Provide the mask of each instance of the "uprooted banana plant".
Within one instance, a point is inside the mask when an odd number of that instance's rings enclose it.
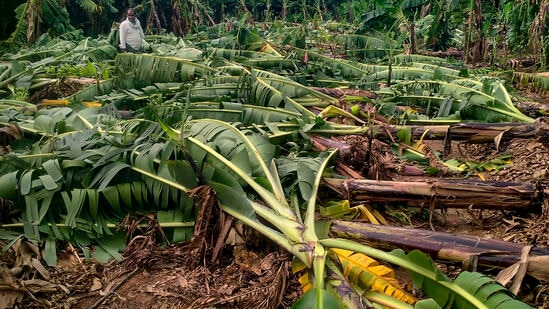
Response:
[[[421,252],[413,251],[406,255],[400,250],[389,253],[347,240],[330,238],[317,233],[319,226],[315,219],[317,194],[322,176],[336,154],[334,151],[320,153],[316,158],[286,158],[280,165],[273,157],[273,145],[268,138],[246,129],[239,130],[238,125],[209,119],[188,121],[180,131],[164,126],[169,136],[178,141],[186,148],[199,166],[210,165],[216,167],[216,172],[209,174],[208,183],[214,188],[223,210],[260,232],[294,255],[310,271],[309,277],[313,287],[297,305],[309,308],[313,305],[319,308],[326,306],[331,307],[334,302],[339,306],[359,307],[363,304],[375,303],[397,308],[408,308],[414,305],[423,308],[442,308],[446,307],[467,308],[510,308],[529,307],[508,294],[506,290],[492,279],[477,273],[463,273],[454,282],[443,275],[435,266],[431,259]],[[367,269],[369,265],[359,262],[360,258],[350,258],[352,252],[361,253],[369,257],[403,267],[409,271],[417,287],[423,289],[431,299],[417,302],[414,298]],[[285,191],[280,179],[288,178],[288,173],[294,173],[294,183]],[[244,189],[252,189],[253,195],[248,195]],[[348,266],[350,262],[357,264],[355,268]]]

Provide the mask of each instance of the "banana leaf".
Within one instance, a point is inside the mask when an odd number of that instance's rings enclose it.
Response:
[[[157,82],[173,82],[177,81],[184,82],[193,80],[202,75],[216,72],[216,70],[195,62],[185,59],[173,57],[149,55],[147,54],[118,54],[115,60],[115,71],[116,75],[123,79],[129,76],[134,80],[136,88],[144,87]]]
[[[524,115],[510,102],[510,98],[505,89],[501,86],[497,85],[493,87],[492,94],[488,94],[478,90],[451,83],[440,81],[432,81],[425,80],[421,81],[410,81],[400,83],[394,86],[400,93],[421,94],[426,91],[437,94],[440,96],[450,96],[459,101],[460,103],[458,108],[452,107],[450,112],[459,113],[460,119],[472,119],[489,122],[504,122],[513,119],[528,123],[534,123],[533,119]],[[398,100],[398,96],[395,96],[395,100]]]

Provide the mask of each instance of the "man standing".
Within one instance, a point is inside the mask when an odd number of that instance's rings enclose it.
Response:
[[[136,17],[134,8],[130,8],[127,12],[127,18],[120,24],[119,29],[120,44],[120,48],[122,52],[129,52],[138,53],[142,52],[141,40],[145,37],[139,21]]]

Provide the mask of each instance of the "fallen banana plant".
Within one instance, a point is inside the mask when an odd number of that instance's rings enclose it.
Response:
[[[539,124],[505,123],[459,123],[451,125],[402,126],[385,124],[378,124],[372,128],[373,133],[373,137],[386,141],[391,141],[398,138],[398,133],[402,130],[410,130],[411,135],[414,140],[421,139],[447,139],[450,141],[457,141],[469,143],[492,143],[500,136],[499,141],[505,141],[514,138],[534,138],[539,128]]]
[[[380,203],[384,204],[393,203],[415,207],[443,208],[488,209],[521,209],[526,210],[535,208],[537,190],[529,183],[499,182],[495,181],[457,180],[440,179],[424,181],[383,181],[363,179],[349,179],[323,178],[323,184],[337,193],[340,197],[349,198],[355,202]]]
[[[503,268],[509,267],[521,260],[521,255],[524,245],[505,241],[464,235],[457,235],[450,233],[403,227],[383,226],[361,222],[352,222],[341,220],[330,220],[330,233],[337,237],[353,240],[379,249],[386,250],[402,249],[406,251],[419,250],[430,255],[433,259],[450,262],[461,262],[463,267],[469,270]],[[540,280],[549,280],[549,273],[545,266],[549,259],[549,249],[542,247],[532,247],[529,252],[530,256],[527,268],[527,274]]]
[[[504,293],[506,290],[494,281],[478,273],[465,273],[454,282],[443,275],[426,255],[416,250],[406,255],[401,251],[387,253],[349,240],[328,238],[322,239],[315,230],[315,222],[316,200],[323,173],[331,159],[335,156],[335,152],[321,153],[316,159],[297,159],[295,164],[298,180],[299,194],[305,203],[303,215],[295,198],[288,203],[280,181],[277,167],[271,155],[268,139],[255,135],[249,131],[240,131],[232,124],[203,119],[187,123],[181,131],[163,125],[169,137],[181,142],[196,162],[196,166],[216,166],[215,172],[200,173],[207,176],[207,181],[215,190],[224,211],[263,234],[291,253],[304,265],[311,270],[310,278],[313,288],[305,294],[303,300],[294,305],[299,308],[323,307],[334,301],[332,292],[338,289],[327,289],[333,280],[326,281],[326,273],[346,273],[333,267],[331,251],[343,255],[341,249],[364,254],[372,258],[401,266],[410,271],[417,287],[422,289],[442,307],[453,305],[457,308],[469,308],[473,306],[479,308],[518,308],[527,306]],[[462,282],[462,277],[472,276],[480,280],[472,288],[467,286],[470,282]],[[261,203],[244,193],[243,188],[251,188]],[[500,291],[483,297],[480,288]],[[353,284],[359,283],[354,279],[346,278]],[[336,299],[347,299],[344,295],[340,294]],[[270,226],[263,223],[258,217],[268,222]],[[393,290],[385,288],[384,292]]]
[[[434,92],[445,98],[450,97],[455,100],[441,100],[441,104],[437,107],[439,111],[446,110],[441,116],[459,115],[458,118],[467,117],[481,121],[490,122],[498,122],[509,121],[512,119],[527,123],[533,123],[535,120],[523,114],[514,106],[511,98],[507,91],[501,82],[485,80],[484,82],[479,82],[472,80],[463,80],[457,79],[451,82],[447,82],[435,80],[408,81],[399,83],[394,86],[395,95],[392,99],[398,101],[406,100],[406,95],[422,94],[425,91]],[[425,105],[429,105],[433,101],[431,97],[425,97]],[[418,105],[421,101],[417,96],[413,101]]]

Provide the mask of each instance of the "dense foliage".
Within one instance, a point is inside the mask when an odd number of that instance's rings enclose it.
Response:
[[[342,1],[326,0],[267,0],[257,1],[243,0],[221,1],[170,0],[138,1],[88,0],[83,1],[30,0],[3,2],[0,6],[1,21],[0,36],[14,43],[35,42],[42,34],[47,33],[51,36],[57,36],[72,29],[82,29],[85,35],[95,36],[108,34],[112,26],[123,19],[125,10],[129,7],[136,7],[140,19],[148,34],[173,33],[179,36],[197,33],[216,24],[236,21],[247,15],[247,21],[270,23],[276,21],[316,24],[329,21],[345,22],[353,25],[357,33],[381,31],[391,38],[407,38],[401,41],[413,52],[420,50],[445,50],[450,47],[464,49],[467,61],[505,65],[507,55],[528,55],[538,59],[543,69],[547,63],[547,11],[548,4],[546,0],[530,1],[509,1],[451,0],[432,1],[414,0],[370,1],[346,0]],[[13,12],[17,4],[16,14],[14,19]]]

